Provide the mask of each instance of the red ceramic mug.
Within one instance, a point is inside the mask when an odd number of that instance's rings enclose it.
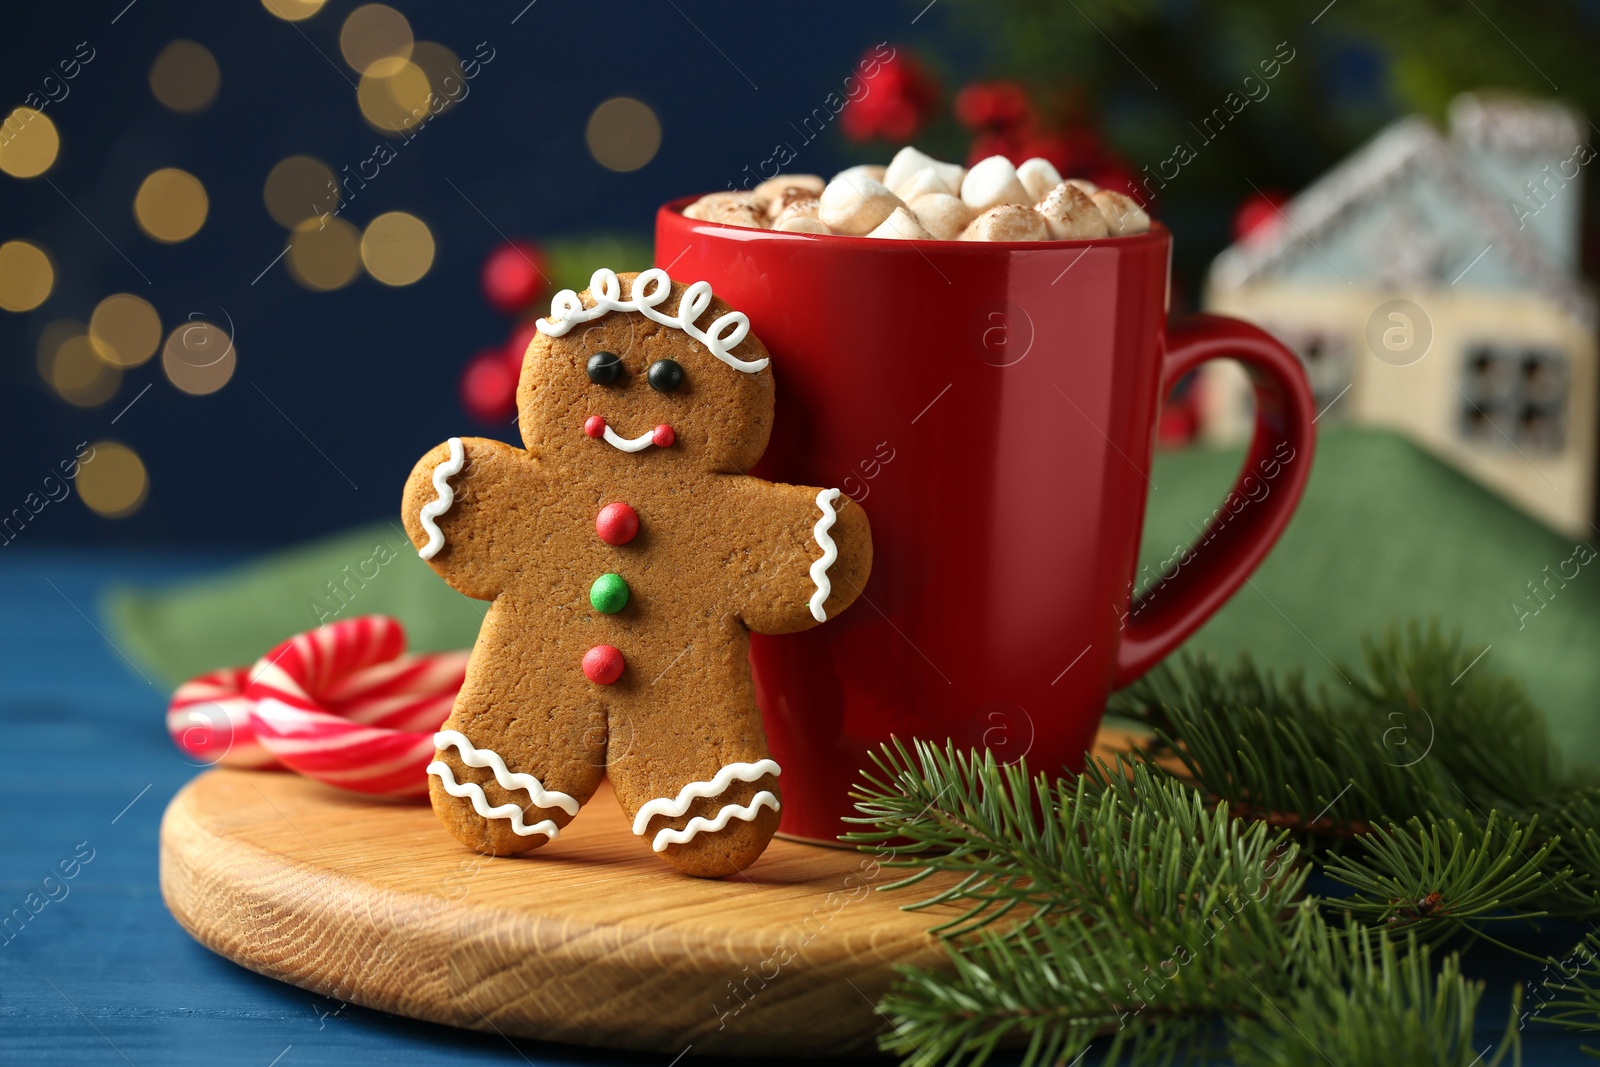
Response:
[[[1148,671],[1215,612],[1259,564],[1289,520],[1309,474],[1314,446],[1313,400],[1297,357],[1254,325],[1210,315],[1168,325],[1170,233],[1159,225],[1137,237],[1041,243],[916,242],[780,233],[689,220],[679,212],[692,198],[664,206],[657,215],[655,262],[680,281],[708,280],[718,296],[745,313],[770,352],[777,383],[776,429],[756,474],[787,482],[838,487],[868,510],[875,547],[872,577],[853,609],[806,634],[752,638],[750,660],[773,754],[784,770],[783,834],[831,844],[851,813],[848,790],[879,745],[892,737],[953,740],[1051,771],[1080,768],[1099,726],[1109,692]],[[1159,409],[1164,396],[1187,372],[1216,357],[1239,360],[1254,382],[1257,425],[1235,489],[1211,516],[1196,516],[1197,544],[1135,602],[1132,595]]]

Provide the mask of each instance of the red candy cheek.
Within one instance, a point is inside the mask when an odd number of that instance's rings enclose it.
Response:
[[[582,668],[586,677],[595,684],[606,685],[614,683],[624,671],[624,657],[618,649],[609,645],[597,645],[586,651],[582,661]]]
[[[621,545],[629,542],[638,534],[640,522],[636,511],[626,503],[617,502],[607,505],[598,514],[596,520],[596,531],[601,540],[610,545]]]
[[[583,428],[585,434],[590,437],[598,439],[603,437],[606,426],[606,422],[603,417],[595,415],[587,418]]]

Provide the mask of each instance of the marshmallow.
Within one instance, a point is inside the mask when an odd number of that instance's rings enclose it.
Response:
[[[774,229],[787,232],[828,233],[827,227],[822,224],[818,217],[819,198],[814,196],[793,199],[775,216],[772,225]]]
[[[818,196],[826,184],[820,176],[808,174],[798,174],[788,175],[780,174],[757,185],[751,192],[751,196],[757,201],[769,201],[785,190],[790,188],[808,190]]]
[[[986,241],[1011,242],[1044,240],[1049,236],[1044,218],[1031,207],[1015,204],[1003,204],[990,208],[979,215],[963,230],[958,239],[965,241]]]
[[[775,219],[791,200],[805,196],[818,197],[824,187],[824,181],[817,175],[781,175],[758,184],[751,194],[756,205],[764,205],[768,219]]]
[[[1017,169],[1017,176],[1029,194],[1030,202],[1036,204],[1061,183],[1062,179],[1054,165],[1042,157],[1033,157],[1023,162]]]
[[[830,181],[837,181],[841,179],[851,179],[864,178],[881,183],[885,175],[886,168],[880,165],[862,164],[845,169],[834,176]]]
[[[780,191],[765,203],[765,214],[769,220],[775,220],[787,210],[791,205],[809,202],[813,206],[809,213],[814,217],[816,213],[815,207],[820,191],[814,192],[808,189],[789,187]]]
[[[1104,218],[1110,235],[1119,236],[1143,233],[1150,229],[1150,218],[1141,206],[1129,196],[1115,191],[1102,189],[1092,194],[1091,198]]]
[[[1033,203],[1010,161],[1005,156],[995,155],[982,160],[970,169],[963,180],[960,191],[961,199],[975,212],[983,212],[996,206],[1008,204],[1029,205]]]
[[[957,193],[965,170],[961,165],[939,161],[907,145],[897,152],[886,169],[881,182],[908,203],[918,194],[908,192],[904,187],[913,179],[924,173],[931,172],[942,187],[921,190]]]
[[[783,232],[819,234],[826,234],[830,233],[827,227],[814,215],[795,214],[791,215],[785,214],[773,222],[772,230]]]
[[[762,214],[752,203],[750,194],[735,192],[721,192],[706,195],[684,209],[684,216],[696,220],[765,229],[766,221]]]
[[[945,183],[933,169],[926,169],[901,183],[900,187],[891,189],[908,205],[920,196],[933,193],[954,195],[956,190]]]
[[[1066,179],[1067,184],[1071,185],[1085,194],[1091,196],[1101,188],[1095,183],[1086,179],[1076,178]]]
[[[817,195],[800,195],[789,199],[780,210],[773,214],[775,219],[798,217],[806,217],[817,218],[819,209],[820,199]]]
[[[919,240],[932,240],[932,236],[920,223],[915,215],[904,207],[897,207],[882,223],[865,236],[872,238]]]
[[[897,209],[905,205],[880,182],[861,175],[846,177],[847,172],[837,177],[826,186],[820,197],[818,215],[822,223],[835,233],[861,237],[872,231]]]
[[[1109,233],[1105,219],[1093,199],[1071,182],[1064,181],[1057,184],[1040,202],[1036,210],[1044,217],[1051,240],[1060,240],[1102,238]]]
[[[921,225],[935,240],[956,240],[973,217],[973,213],[958,197],[945,193],[927,193],[912,200],[908,206]]]

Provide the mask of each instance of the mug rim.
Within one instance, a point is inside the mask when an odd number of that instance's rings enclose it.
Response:
[[[1152,218],[1150,230],[1140,234],[1059,240],[1030,241],[890,240],[860,236],[802,233],[751,228],[724,223],[690,219],[682,213],[683,209],[701,198],[702,194],[674,198],[661,205],[656,212],[657,225],[685,226],[694,234],[745,242],[791,242],[798,248],[807,243],[816,248],[838,247],[864,251],[869,248],[888,255],[924,254],[924,249],[934,246],[940,254],[983,255],[995,251],[1013,251],[1103,248],[1130,249],[1169,242],[1172,234],[1161,221]]]

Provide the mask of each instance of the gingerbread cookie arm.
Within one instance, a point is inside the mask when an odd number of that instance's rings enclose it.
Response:
[[[748,538],[759,532],[760,539],[733,556],[731,602],[749,630],[765,634],[781,634],[807,629],[837,615],[857,598],[870,576],[873,549],[869,522],[863,508],[837,490],[771,483],[751,476],[729,479],[730,515],[737,517],[741,537]]]
[[[505,588],[517,555],[513,526],[517,513],[536,474],[529,454],[498,441],[475,438],[453,438],[424,454],[409,475],[403,492],[402,517],[406,531],[421,556],[455,589],[473,598],[491,600]]]

